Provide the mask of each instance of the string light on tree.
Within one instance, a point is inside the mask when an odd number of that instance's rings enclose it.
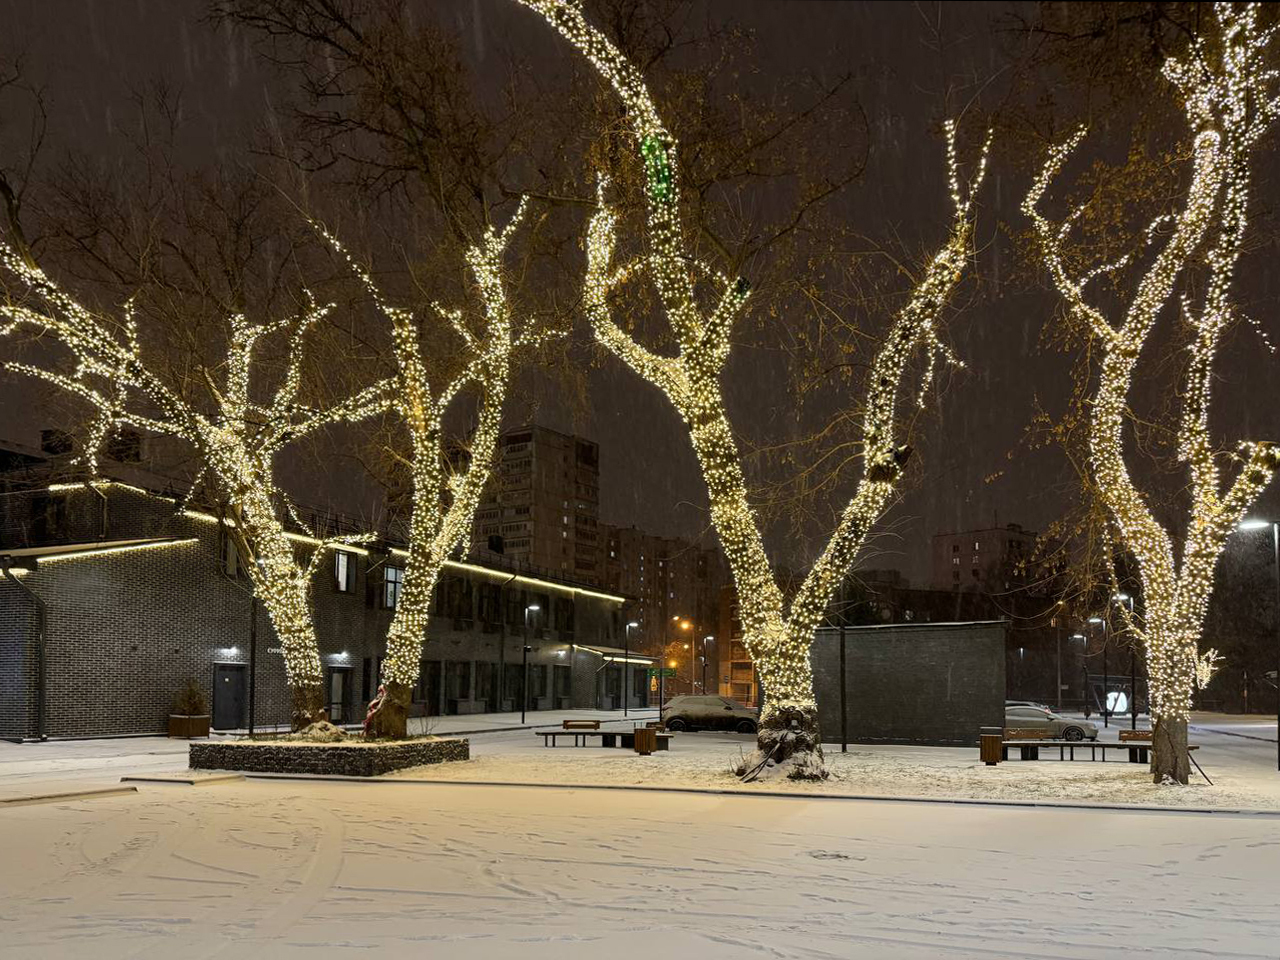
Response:
[[[1230,299],[1245,231],[1251,152],[1280,109],[1274,89],[1277,72],[1267,66],[1272,31],[1258,28],[1258,4],[1217,3],[1211,21],[1212,38],[1196,37],[1184,55],[1166,60],[1163,72],[1179,92],[1192,142],[1191,177],[1180,212],[1153,218],[1144,235],[1150,247],[1162,227],[1169,235],[1153,256],[1117,324],[1084,296],[1089,282],[1131,262],[1136,253],[1074,277],[1068,268],[1064,245],[1085,208],[1080,207],[1056,227],[1038,211],[1042,197],[1085,135],[1081,130],[1053,150],[1022,206],[1034,224],[1049,274],[1069,309],[1088,324],[1102,353],[1100,378],[1093,399],[1089,439],[1094,486],[1108,511],[1115,540],[1136,559],[1146,608],[1142,624],[1129,620],[1147,650],[1151,710],[1155,724],[1153,774],[1156,781],[1188,781],[1187,722],[1197,678],[1206,668],[1197,651],[1218,560],[1229,535],[1272,478],[1280,460],[1271,443],[1244,442],[1232,458],[1241,466],[1224,490],[1218,464],[1223,457],[1210,439],[1209,416],[1213,367],[1223,334],[1235,317]],[[1124,446],[1127,399],[1137,364],[1160,314],[1172,305],[1179,308],[1181,321],[1192,333],[1181,407],[1177,455],[1189,470],[1191,499],[1180,560],[1175,554],[1173,534],[1157,520],[1126,468]],[[1202,253],[1207,275],[1199,303],[1185,292],[1175,298],[1179,279]]]
[[[750,296],[746,279],[728,277],[697,261],[686,244],[679,219],[680,193],[676,142],[664,126],[638,69],[585,17],[579,5],[567,0],[518,0],[540,14],[591,63],[621,100],[645,171],[647,254],[636,268],[614,267],[617,216],[608,203],[609,183],[600,181],[598,208],[588,225],[584,307],[597,340],[644,379],[661,389],[684,420],[708,490],[712,519],[733,573],[747,646],[769,695],[759,732],[759,751],[783,760],[792,777],[824,777],[809,652],[812,639],[838,586],[850,570],[871,526],[885,512],[911,451],[896,438],[896,408],[911,358],[923,353],[929,358],[915,397],[922,404],[938,358],[958,362],[938,337],[945,309],[968,260],[972,227],[972,197],[984,177],[989,140],[967,193],[962,190],[956,155],[954,125],[947,124],[947,160],[954,215],[948,240],[930,262],[905,307],[898,313],[871,367],[863,426],[863,472],[855,493],[843,511],[828,544],[788,608],[771,569],[748,493],[719,378],[730,352],[732,330]],[[654,353],[625,332],[610,316],[609,297],[638,272],[653,283],[679,350],[674,357]],[[694,269],[715,287],[714,306],[706,310],[695,299]]]
[[[410,311],[389,304],[367,270],[354,260],[333,235],[316,223],[316,228],[367,289],[381,314],[391,325],[396,367],[393,408],[405,425],[410,441],[411,513],[402,588],[388,633],[380,687],[366,715],[365,730],[368,737],[405,737],[411,692],[418,681],[434,589],[448,556],[468,537],[484,487],[492,473],[515,348],[535,344],[557,332],[528,329],[516,335],[503,278],[503,257],[527,209],[523,200],[503,231],[491,229],[465,253],[483,308],[482,330],[473,334],[462,311],[434,306],[462,343],[463,369],[433,390],[415,319]],[[465,466],[451,475],[445,470],[451,456],[444,421],[452,402],[470,386],[480,394]]]
[[[225,512],[228,531],[277,634],[294,701],[293,724],[298,729],[325,717],[321,664],[311,611],[310,582],[323,551],[352,538],[321,539],[309,558],[300,557],[286,525],[287,506],[275,478],[274,457],[286,445],[331,424],[360,421],[388,409],[391,383],[383,380],[321,410],[298,401],[305,351],[305,335],[332,309],[307,296],[308,306],[301,316],[257,325],[241,315],[230,317],[222,382],[209,381],[211,413],[204,411],[169,386],[144,357],[133,302],[125,303],[118,318],[88,310],[51,280],[35,262],[0,239],[0,266],[28,289],[24,301],[6,300],[0,307],[0,338],[27,330],[54,340],[69,352],[73,361],[69,372],[55,361],[47,367],[17,362],[6,362],[7,369],[45,380],[86,401],[95,412],[79,460],[91,479],[97,475],[100,449],[120,427],[129,427],[186,441],[194,448]],[[285,374],[265,403],[251,389],[255,350],[266,337],[291,330]]]

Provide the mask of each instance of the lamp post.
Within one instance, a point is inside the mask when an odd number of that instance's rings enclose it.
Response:
[[[1103,633],[1102,655],[1103,659],[1103,694],[1101,708],[1104,720],[1104,727],[1109,727],[1109,697],[1108,693],[1109,681],[1107,661],[1107,639],[1106,623],[1103,618],[1094,616],[1088,619],[1089,625],[1101,625]]]
[[[528,655],[531,649],[529,644],[530,622],[530,614],[540,611],[539,605],[533,604],[525,606],[524,643],[522,647],[522,685],[521,708],[521,725],[525,723],[528,700]]]
[[[1130,634],[1131,670],[1130,706],[1131,729],[1136,729],[1137,674],[1136,667],[1136,637]],[[1118,593],[1112,598],[1123,605],[1128,605],[1130,623],[1133,617],[1133,597],[1125,593]]]
[[[622,681],[622,698],[624,710],[624,718],[628,715],[629,687],[628,683],[630,662],[629,653],[629,638],[630,630],[639,626],[638,622],[632,621],[627,623],[624,632],[624,657]]]
[[[708,658],[707,657],[707,641],[715,641],[712,635],[703,636],[702,643],[701,670],[701,681],[702,693],[706,695],[706,679]]]
[[[1256,530],[1271,527],[1273,534],[1273,562],[1276,592],[1275,625],[1277,637],[1277,672],[1276,676],[1277,698],[1277,769],[1280,770],[1280,519],[1246,519],[1240,523],[1238,528],[1242,530]]]
[[[1088,676],[1086,660],[1086,649],[1087,637],[1082,633],[1073,633],[1069,639],[1082,641],[1082,651],[1081,660],[1083,672],[1083,679],[1082,698],[1083,708],[1087,710],[1088,680]]]

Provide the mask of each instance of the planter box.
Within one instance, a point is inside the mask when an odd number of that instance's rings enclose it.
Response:
[[[250,772],[370,777],[409,767],[469,759],[469,741],[463,738],[379,742],[313,743],[283,740],[211,742],[189,745],[189,761],[191,769],[218,769]]]
[[[169,715],[168,724],[168,738],[207,738],[210,734],[210,715],[197,716],[179,715]]]

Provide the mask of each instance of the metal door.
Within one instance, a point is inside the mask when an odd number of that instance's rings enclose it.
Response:
[[[244,726],[246,695],[247,672],[244,664],[215,664],[212,726],[216,729],[237,729]]]

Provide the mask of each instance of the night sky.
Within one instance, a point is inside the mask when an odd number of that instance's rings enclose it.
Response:
[[[1072,478],[1058,449],[1029,450],[1022,442],[1037,394],[1049,407],[1062,406],[1068,380],[1066,361],[1037,347],[1042,328],[1053,317],[1054,297],[1010,280],[1011,232],[1026,229],[1017,208],[1026,188],[1025,176],[996,163],[981,205],[977,228],[984,293],[952,326],[949,338],[969,368],[951,378],[935,415],[921,424],[912,479],[869,550],[865,566],[900,568],[915,582],[928,576],[928,538],[935,532],[1014,521],[1038,530],[1061,514]],[[868,115],[872,143],[866,171],[839,202],[866,235],[896,242],[915,255],[943,240],[948,216],[938,124],[948,103],[973,101],[994,110],[1003,94],[1008,43],[996,26],[1013,5],[798,2],[721,2],[705,9],[759,33],[760,78],[806,66],[821,76],[855,68],[858,97]],[[255,58],[249,41],[201,22],[205,5],[194,0],[62,0],[56,4],[0,0],[0,54],[23,53],[29,77],[45,87],[50,113],[49,158],[71,149],[109,161],[120,149],[118,137],[137,118],[130,94],[161,77],[180,87],[199,134],[189,140],[193,163],[233,162],[266,109],[287,99],[286,82]],[[705,495],[683,428],[660,394],[612,361],[593,372],[589,407],[579,413],[557,400],[553,384],[540,385],[539,419],[551,426],[583,433],[601,444],[601,519],[665,534],[686,534],[706,527]],[[1280,437],[1279,361],[1243,329],[1221,354],[1216,425],[1225,439]],[[495,51],[526,44],[536,59],[573,56],[532,14],[502,0],[453,0],[440,4],[482,69],[501,69]],[[734,420],[752,435],[786,433],[786,390],[770,390],[771,368],[749,344],[737,352],[728,370]],[[0,438],[27,442],[43,423],[27,391],[10,380],[0,385]],[[1274,271],[1254,271],[1245,294],[1253,312],[1275,341],[1280,339]],[[789,562],[803,567],[818,546],[802,539],[777,552]],[[2,119],[0,145],[10,150],[15,134],[11,117]],[[1274,243],[1251,254],[1253,264],[1274,260]],[[1280,511],[1275,485],[1258,512]],[[945,42],[939,51],[929,40],[937,25]],[[294,490],[300,500],[316,502],[305,490]]]

